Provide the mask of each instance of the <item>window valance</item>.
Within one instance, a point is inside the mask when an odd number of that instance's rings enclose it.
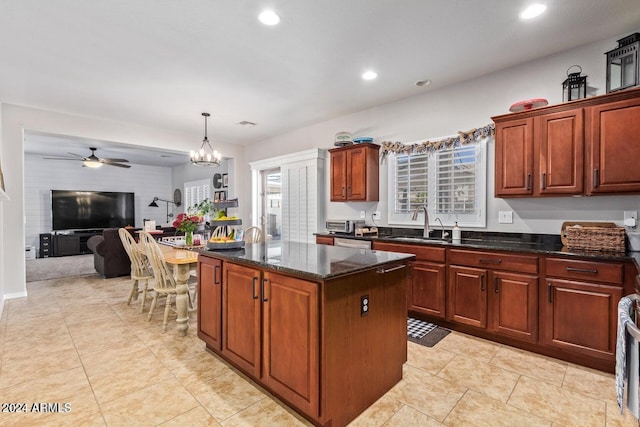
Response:
[[[422,142],[407,144],[400,142],[394,142],[386,141],[382,142],[380,152],[383,160],[389,153],[414,154],[432,153],[439,150],[452,148],[457,146],[476,143],[488,137],[495,135],[495,125],[492,123],[480,128],[476,128],[463,132],[458,132],[458,136],[446,138],[440,140],[432,141],[427,140]]]

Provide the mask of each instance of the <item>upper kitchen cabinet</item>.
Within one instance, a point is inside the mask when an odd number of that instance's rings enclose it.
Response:
[[[330,154],[331,180],[331,201],[379,201],[379,146],[371,143],[361,143],[329,150]]]
[[[635,192],[640,192],[640,169],[638,162],[640,158],[640,92],[636,91],[635,98],[595,106],[590,109],[589,124],[590,122],[589,134],[591,149],[591,177],[589,189],[590,193]]]
[[[632,89],[614,93],[517,113],[493,117],[496,127],[495,150],[495,197],[529,197],[575,195],[589,195],[603,193],[640,192],[640,169],[633,165],[635,159],[640,158],[640,89]]]

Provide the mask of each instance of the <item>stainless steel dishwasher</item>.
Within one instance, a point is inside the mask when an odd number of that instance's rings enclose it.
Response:
[[[334,237],[334,246],[350,247],[355,248],[367,249],[371,249],[371,241],[367,240],[362,240]]]

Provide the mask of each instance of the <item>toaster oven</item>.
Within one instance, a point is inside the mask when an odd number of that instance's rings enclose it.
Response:
[[[354,233],[355,229],[360,227],[364,227],[365,221],[353,220],[327,220],[325,224],[326,230],[331,233]]]

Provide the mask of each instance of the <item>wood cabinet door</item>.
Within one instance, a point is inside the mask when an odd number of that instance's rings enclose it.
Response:
[[[260,296],[261,274],[260,270],[229,263],[223,263],[222,326],[222,353],[231,361],[248,373],[260,379],[261,329],[261,300]]]
[[[345,201],[347,198],[347,152],[343,150],[330,153],[330,161],[331,175],[330,179],[331,183],[331,193],[330,197],[331,201]]]
[[[589,109],[590,129],[589,135],[591,143],[590,154],[591,158],[590,185],[590,193],[629,192],[640,192],[640,169],[638,161],[640,157],[640,98],[627,100],[594,106]]]
[[[221,324],[222,320],[221,316],[222,280],[222,261],[217,259],[206,257],[200,257],[198,267],[198,337],[204,341],[207,345],[217,350],[221,350]]]
[[[367,199],[367,155],[365,147],[351,148],[347,153],[346,175],[347,177],[347,199],[354,201],[363,201]]]
[[[319,416],[319,329],[318,284],[265,271],[261,293],[263,304],[263,374],[262,381],[277,394],[289,401],[296,407],[315,417]]]
[[[410,264],[408,296],[408,309],[419,313],[445,319],[445,312],[446,268],[445,264],[441,264],[422,262],[414,262]]]
[[[537,342],[538,338],[538,277],[535,276],[496,271],[491,271],[489,285],[489,308],[491,325],[490,330],[495,333],[529,342]]]
[[[617,319],[617,305],[622,296],[622,287],[558,279],[546,279],[547,297],[544,303],[544,344],[577,353],[602,359],[612,360],[615,354]]]
[[[447,308],[449,320],[464,324],[482,328],[486,328],[487,324],[487,291],[486,287],[487,279],[487,270],[460,266],[449,266],[449,273],[448,306]]]
[[[538,168],[534,185],[534,194],[582,194],[584,189],[584,115],[583,108],[535,117],[534,126],[534,156],[538,158],[535,162]]]
[[[495,141],[495,197],[524,196],[533,195],[533,118],[528,118],[497,123]]]

